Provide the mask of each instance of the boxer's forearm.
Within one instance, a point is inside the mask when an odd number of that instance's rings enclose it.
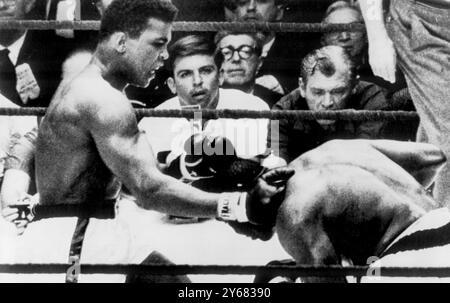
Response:
[[[425,187],[429,186],[440,169],[447,160],[445,154],[438,148],[432,144],[384,140],[374,140],[370,141],[365,141],[369,144],[405,169],[409,173],[420,183]]]
[[[10,148],[8,152],[8,156],[5,162],[5,170],[14,169],[21,170],[31,176],[32,168],[34,165],[34,159],[36,147],[35,146],[38,132],[37,128],[35,128],[23,136],[11,138]]]
[[[98,145],[100,153],[105,162],[111,170],[118,178],[131,192],[136,199],[139,206],[145,209],[158,211],[174,215],[205,217],[214,217],[217,210],[217,203],[218,199],[217,195],[205,193],[162,173],[159,169],[151,148],[142,132],[137,134],[133,139],[116,137],[102,142],[99,140]]]
[[[217,213],[217,205],[219,198],[219,194],[207,193],[181,182],[169,176],[167,176],[159,172],[155,172],[152,176],[147,176],[142,180],[141,187],[138,191],[137,195],[138,204],[145,209],[149,209],[173,215],[183,216],[204,217],[216,217]]]

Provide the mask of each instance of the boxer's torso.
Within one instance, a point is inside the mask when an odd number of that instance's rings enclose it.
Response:
[[[280,209],[277,224],[280,240],[284,247],[298,261],[318,263],[338,264],[342,255],[356,263],[366,264],[367,258],[378,254],[405,229],[429,210],[434,208],[433,200],[429,198],[421,185],[403,169],[380,152],[368,146],[358,144],[352,145],[352,140],[336,144],[326,144],[302,156],[290,164],[295,167],[296,173],[288,183],[285,200]],[[305,253],[305,247],[309,249],[310,253]]]
[[[119,185],[101,158],[89,129],[89,122],[90,116],[95,115],[95,105],[90,102],[90,92],[94,95],[106,90],[114,89],[94,71],[87,69],[71,82],[63,83],[56,93],[48,109],[45,117],[39,129],[36,157],[36,168],[38,187],[42,204],[66,204],[99,203],[107,199],[113,198],[117,193]]]

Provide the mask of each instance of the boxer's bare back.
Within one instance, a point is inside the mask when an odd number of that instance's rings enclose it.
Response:
[[[365,265],[369,257],[378,255],[407,227],[428,211],[438,207],[437,203],[428,195],[424,187],[430,184],[436,172],[446,160],[440,150],[431,145],[406,142],[353,140],[355,141],[331,141],[314,150],[303,155],[290,164],[296,170],[296,174],[288,183],[285,200],[280,209],[277,220],[277,230],[281,243],[288,253],[300,264],[341,264],[343,258],[357,264]]]

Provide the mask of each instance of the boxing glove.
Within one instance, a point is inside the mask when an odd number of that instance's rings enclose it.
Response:
[[[256,181],[254,186],[246,193],[222,193],[218,203],[218,218],[227,221],[237,221],[243,223],[249,222],[256,225],[274,226],[278,208],[284,197],[284,193],[285,185],[288,179],[293,176],[295,172],[292,168],[285,166],[264,172]]]

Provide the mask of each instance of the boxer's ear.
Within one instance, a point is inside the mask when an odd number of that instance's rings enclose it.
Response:
[[[114,33],[111,39],[113,46],[116,50],[118,52],[121,54],[125,53],[127,49],[126,43],[127,41],[127,34],[123,32],[117,32],[115,33]]]
[[[167,80],[167,85],[172,93],[175,94],[177,93],[175,82],[173,78],[174,77],[169,77]]]

